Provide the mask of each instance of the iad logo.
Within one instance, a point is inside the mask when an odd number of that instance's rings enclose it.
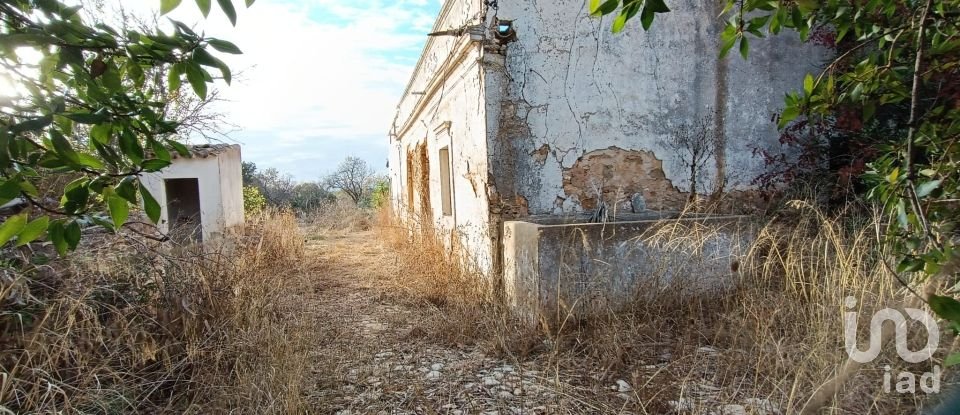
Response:
[[[940,333],[936,318],[922,309],[905,308],[906,316],[898,310],[888,308],[876,312],[871,319],[869,348],[864,352],[859,349],[857,340],[858,312],[844,312],[844,336],[846,349],[851,359],[864,364],[874,361],[880,354],[883,340],[882,327],[885,322],[891,322],[895,328],[895,343],[899,357],[909,363],[919,363],[930,360],[939,346]],[[908,318],[921,323],[927,331],[927,345],[919,351],[911,351],[908,346]],[[922,373],[919,380],[919,388],[926,393],[940,393],[941,367],[935,366],[933,372]],[[916,374],[907,371],[897,374],[896,393],[916,393],[918,383]],[[886,365],[884,377],[884,392],[891,393],[891,367]],[[847,310],[853,310],[857,305],[857,298],[847,297],[845,303]]]

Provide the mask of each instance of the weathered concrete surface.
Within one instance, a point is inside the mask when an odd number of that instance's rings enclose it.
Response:
[[[510,305],[521,314],[554,328],[569,316],[580,317],[611,310],[628,301],[646,296],[701,294],[731,286],[741,256],[745,254],[755,237],[747,217],[727,217],[645,220],[599,224],[540,224],[518,221],[507,221],[504,226],[504,272],[505,292]]]
[[[681,209],[687,192],[712,193],[715,189],[747,190],[752,180],[763,172],[763,161],[753,156],[755,148],[780,149],[774,117],[781,110],[783,93],[800,88],[805,73],[817,71],[832,52],[827,48],[799,41],[798,35],[786,33],[753,42],[748,62],[734,53],[724,59],[718,59],[719,34],[723,27],[717,1],[669,0],[670,13],[659,14],[650,31],[644,31],[636,20],[621,34],[610,33],[611,19],[590,18],[582,0],[500,0],[497,18],[513,20],[518,39],[507,46],[501,97],[487,96],[492,105],[502,108],[498,122],[491,125],[491,164],[502,168],[494,172],[501,197],[523,197],[531,214],[568,214],[592,209],[600,193],[610,207],[629,200],[636,192],[643,194],[650,209]],[[678,126],[715,112],[713,126],[722,144],[700,175],[697,189],[690,189],[689,170],[664,143]]]

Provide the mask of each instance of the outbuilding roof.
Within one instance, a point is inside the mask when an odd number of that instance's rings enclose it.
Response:
[[[187,147],[192,157],[197,158],[207,158],[212,156],[216,156],[233,148],[239,148],[239,145],[235,144],[206,144],[202,145],[189,145]],[[172,156],[175,159],[180,157],[178,153],[173,153]]]

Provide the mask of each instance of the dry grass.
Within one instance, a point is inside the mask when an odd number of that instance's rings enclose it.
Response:
[[[495,355],[524,357],[541,346],[537,331],[510,314],[502,300],[501,287],[481,274],[460,244],[460,238],[454,236],[440,240],[433,232],[423,232],[423,222],[416,222],[411,228],[398,222],[389,210],[379,211],[377,230],[382,240],[396,252],[400,271],[390,279],[383,282],[393,290],[404,293],[406,297],[441,311],[439,319],[422,326],[431,337],[449,345],[470,345],[479,343]]]
[[[82,248],[69,258],[33,267],[24,265],[29,252],[20,250],[4,270],[0,286],[0,333],[0,413],[129,413],[134,412],[223,413],[302,413],[301,391],[307,334],[287,310],[302,285],[299,271],[303,262],[303,239],[292,213],[269,212],[249,220],[245,234],[229,238],[221,245],[203,250],[157,246],[133,237],[94,235],[86,237]]]
[[[314,212],[303,215],[302,221],[307,233],[311,235],[322,235],[336,233],[363,231],[371,229],[374,223],[374,213],[369,210],[360,208],[350,200],[338,199],[338,200]]]
[[[700,295],[685,295],[683,278],[673,280],[674,287],[657,296],[637,296],[636,302],[566,326],[560,333],[539,333],[508,316],[495,285],[483,278],[463,257],[455,236],[449,242],[396,223],[387,213],[379,228],[382,236],[397,252],[400,270],[388,283],[415,301],[437,309],[442,317],[424,327],[426,334],[442,342],[477,345],[503,353],[521,363],[535,361],[546,373],[553,373],[565,390],[559,390],[560,413],[573,413],[584,410],[657,414],[676,412],[678,404],[691,414],[723,413],[723,405],[740,405],[750,414],[774,408],[781,413],[796,413],[819,386],[836,374],[845,360],[842,319],[844,299],[850,295],[859,298],[862,340],[867,337],[864,327],[874,311],[904,299],[901,290],[880,262],[873,218],[847,212],[828,217],[809,204],[798,202],[761,226],[755,242],[739,264],[737,280],[731,288]],[[887,346],[880,358],[859,372],[823,414],[913,413],[924,396],[883,393],[883,366],[890,365],[894,374],[904,369],[919,374],[931,370],[933,362],[908,366]],[[609,392],[610,385],[622,378],[634,388],[619,397]],[[417,221],[409,221],[413,229],[424,229]],[[649,238],[664,238],[662,233]]]

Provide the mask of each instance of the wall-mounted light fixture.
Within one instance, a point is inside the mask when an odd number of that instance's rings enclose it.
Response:
[[[514,28],[513,21],[511,20],[498,20],[496,24],[495,38],[502,43],[507,43],[516,40],[517,34]]]

